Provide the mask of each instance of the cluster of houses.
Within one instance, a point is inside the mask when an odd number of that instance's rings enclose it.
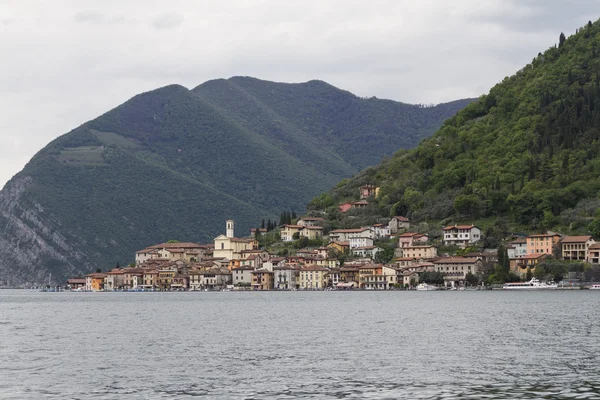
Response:
[[[249,237],[241,238],[234,237],[234,220],[226,220],[225,233],[215,238],[212,244],[204,245],[193,243],[164,243],[151,246],[136,253],[134,266],[89,274],[82,278],[72,278],[67,283],[72,289],[92,291],[137,290],[320,290],[329,288],[340,289],[389,289],[416,285],[424,272],[437,272],[442,274],[446,286],[464,285],[469,279],[469,274],[477,275],[485,264],[489,265],[498,262],[498,251],[493,249],[456,256],[438,254],[439,246],[434,245],[426,233],[410,232],[410,220],[402,216],[394,216],[387,223],[351,229],[337,229],[327,232],[326,246],[298,250],[295,254],[281,257],[260,248],[256,239],[257,229],[252,230]],[[559,257],[565,260],[576,260],[595,264],[600,263],[600,245],[590,236],[565,236],[552,232],[518,237],[506,246],[511,271],[523,278],[548,257]],[[290,242],[303,238],[311,240],[324,238],[324,218],[306,216],[298,219],[295,224],[284,224],[279,229],[281,242]],[[474,225],[452,225],[444,227],[438,244],[466,249],[482,240],[482,230]],[[383,250],[375,245],[376,240],[397,240],[393,260],[387,264],[377,263],[377,254]],[[379,188],[371,185],[360,187],[361,203],[378,194]],[[345,261],[342,266],[338,259],[343,254]],[[266,229],[258,229],[259,233],[266,233]]]
[[[469,257],[438,257],[437,248],[429,243],[427,234],[408,232],[400,233],[410,228],[410,222],[407,218],[399,216],[391,219],[387,225],[379,224],[363,228],[333,230],[329,232],[329,242],[327,246],[299,250],[293,255],[281,257],[259,248],[258,242],[254,237],[238,238],[234,235],[235,221],[227,220],[225,233],[215,238],[213,244],[205,245],[194,243],[164,243],[151,246],[136,253],[134,266],[89,274],[82,278],[72,278],[67,283],[73,289],[91,291],[142,290],[279,290],[311,289],[320,290],[329,288],[342,289],[362,288],[367,289],[386,289],[417,284],[420,273],[428,271],[443,271],[451,286],[464,280],[468,272],[476,273],[482,261],[480,254]],[[280,229],[281,241],[290,241],[304,236],[311,239],[323,237],[322,217],[301,217],[295,225],[283,225]],[[385,265],[374,262],[379,249],[374,244],[375,239],[389,238],[397,236],[398,246],[394,263]],[[351,258],[342,266],[336,257],[342,253]],[[457,227],[457,233],[464,227]]]

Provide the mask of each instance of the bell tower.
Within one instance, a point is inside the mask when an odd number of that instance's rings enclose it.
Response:
[[[229,238],[234,238],[234,220],[227,220],[226,223],[226,236]]]

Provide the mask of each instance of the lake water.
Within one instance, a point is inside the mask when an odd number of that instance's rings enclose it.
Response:
[[[461,292],[366,292],[74,293],[38,293],[6,289],[0,292],[0,399],[159,399],[196,397],[254,399],[271,398],[472,399],[489,398],[600,399],[600,291],[505,292],[501,291]]]

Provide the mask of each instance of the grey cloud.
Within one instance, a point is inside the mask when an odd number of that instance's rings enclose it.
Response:
[[[152,26],[157,29],[162,30],[169,29],[173,29],[177,27],[182,24],[183,20],[183,16],[176,14],[170,13],[168,14],[164,14],[154,19],[152,23]]]
[[[122,23],[125,22],[125,18],[122,16],[111,16],[104,14],[100,12],[92,11],[84,11],[78,13],[74,15],[73,20],[79,23],[86,23],[97,24],[101,25]]]

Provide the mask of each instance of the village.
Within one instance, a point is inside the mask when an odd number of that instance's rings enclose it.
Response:
[[[477,246],[483,239],[482,230],[476,225],[450,225],[442,228],[442,236],[434,242],[427,234],[412,231],[410,219],[402,216],[394,216],[385,224],[377,224],[349,229],[333,229],[325,234],[323,217],[303,216],[287,224],[280,225],[275,231],[281,243],[319,243],[320,246],[299,248],[292,254],[274,254],[259,245],[258,236],[270,233],[266,228],[252,228],[247,237],[235,237],[235,220],[225,220],[225,233],[218,236],[209,244],[173,241],[152,245],[135,253],[135,264],[105,272],[97,272],[67,280],[67,289],[79,291],[138,291],[307,290],[342,290],[359,289],[372,290],[413,289],[421,282],[431,282],[444,289],[463,289],[467,287],[486,287],[479,278],[485,268],[489,269],[500,263],[507,265],[511,275],[521,280],[530,280],[539,264],[551,259],[574,261],[591,265],[600,263],[600,244],[591,236],[564,236],[556,232],[524,235],[514,238],[504,248],[484,249]],[[377,195],[378,187],[367,185],[360,188],[360,201],[339,204],[340,212],[367,205],[367,199]],[[378,253],[383,250],[375,244],[383,240],[395,243],[394,255],[389,263],[378,262]],[[441,254],[440,247],[456,251]],[[479,251],[467,251],[476,247]]]

